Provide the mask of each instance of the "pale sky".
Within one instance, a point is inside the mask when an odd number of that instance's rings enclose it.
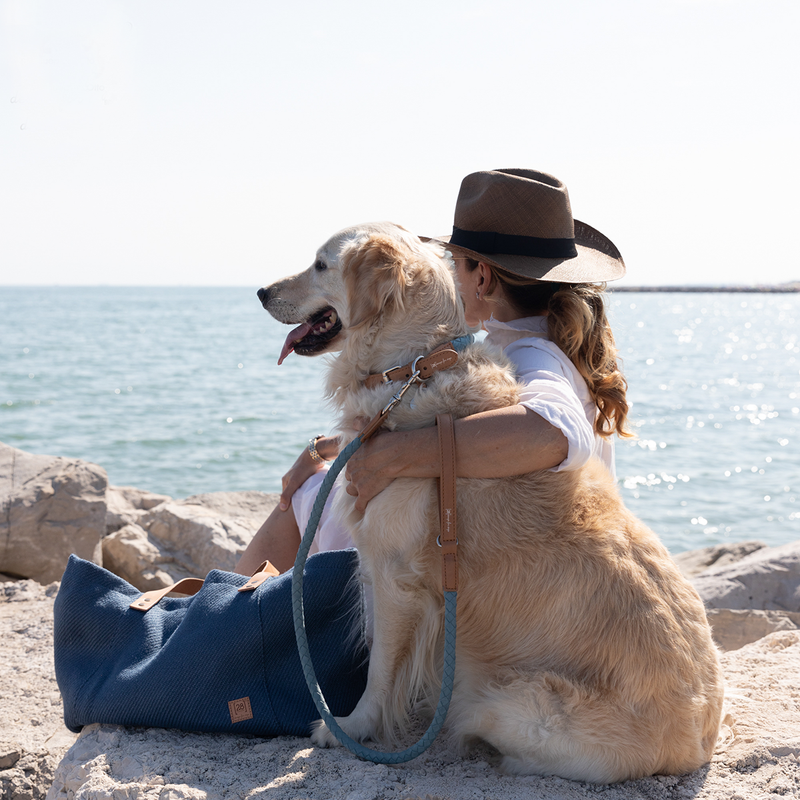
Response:
[[[797,246],[800,173],[800,2],[793,0],[417,0],[387,3],[377,0],[0,0],[0,284],[262,285],[310,265],[315,249],[337,229],[363,221],[392,220],[423,236],[449,233],[459,184],[464,174],[481,169],[528,167],[554,173],[568,185],[574,214],[614,239],[628,264],[627,285],[780,282],[800,279]]]

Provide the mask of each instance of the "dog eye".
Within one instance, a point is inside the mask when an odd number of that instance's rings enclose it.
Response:
[[[327,269],[327,265],[322,261],[318,259],[314,264],[314,268],[318,271],[323,271]]]

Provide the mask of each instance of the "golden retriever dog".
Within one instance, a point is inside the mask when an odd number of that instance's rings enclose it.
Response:
[[[501,479],[458,479],[459,576],[456,678],[446,729],[462,745],[481,739],[500,751],[505,772],[554,775],[604,784],[659,773],[684,774],[709,761],[717,738],[723,695],[721,672],[702,603],[653,532],[626,509],[606,468],[598,462],[573,472],[539,472]],[[448,255],[393,224],[383,223],[347,228],[322,245],[310,269],[260,290],[262,304],[278,321],[295,325],[280,355],[336,353],[329,365],[326,388],[338,412],[342,447],[357,433],[360,419],[373,417],[399,388],[398,382],[365,388],[366,377],[409,362],[468,331]],[[354,498],[341,490],[335,499],[360,553],[364,580],[374,592],[374,633],[366,691],[351,715],[337,720],[352,738],[390,740],[407,724],[412,706],[435,707],[440,687],[443,640],[443,599],[438,538],[437,480],[399,479],[371,500],[363,516],[354,510]],[[413,387],[390,415],[386,427],[398,430],[434,425],[436,414],[449,412],[456,418],[518,402],[518,385],[503,355],[483,344],[472,344],[461,355],[456,365]],[[332,732],[321,722],[311,737],[318,746],[336,745]]]

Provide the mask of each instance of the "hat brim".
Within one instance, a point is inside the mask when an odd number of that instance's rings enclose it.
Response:
[[[545,281],[569,283],[589,283],[613,281],[623,277],[626,272],[625,264],[618,249],[607,237],[587,224],[574,220],[576,256],[572,258],[541,258],[529,256],[504,254],[485,254],[456,245],[450,245],[449,236],[435,237],[419,237],[426,241],[435,242],[442,245],[455,255],[482,261],[522,277]]]

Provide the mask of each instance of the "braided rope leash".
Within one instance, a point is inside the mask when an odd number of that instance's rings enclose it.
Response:
[[[298,650],[305,679],[315,705],[323,720],[339,742],[359,758],[381,764],[399,764],[416,758],[430,746],[442,728],[448,711],[454,684],[456,652],[457,569],[456,550],[458,542],[455,532],[455,477],[454,466],[455,450],[452,421],[448,414],[437,417],[442,465],[440,512],[441,516],[441,532],[437,542],[442,549],[442,566],[445,607],[445,634],[442,683],[438,704],[432,721],[420,740],[403,751],[390,753],[373,750],[354,740],[343,731],[330,711],[318,683],[311,658],[305,628],[303,601],[303,573],[309,550],[314,538],[324,506],[335,480],[351,456],[377,429],[420,373],[416,372],[383,410],[336,458],[323,481],[314,503],[311,515],[299,548],[292,575],[292,595],[293,617]]]

